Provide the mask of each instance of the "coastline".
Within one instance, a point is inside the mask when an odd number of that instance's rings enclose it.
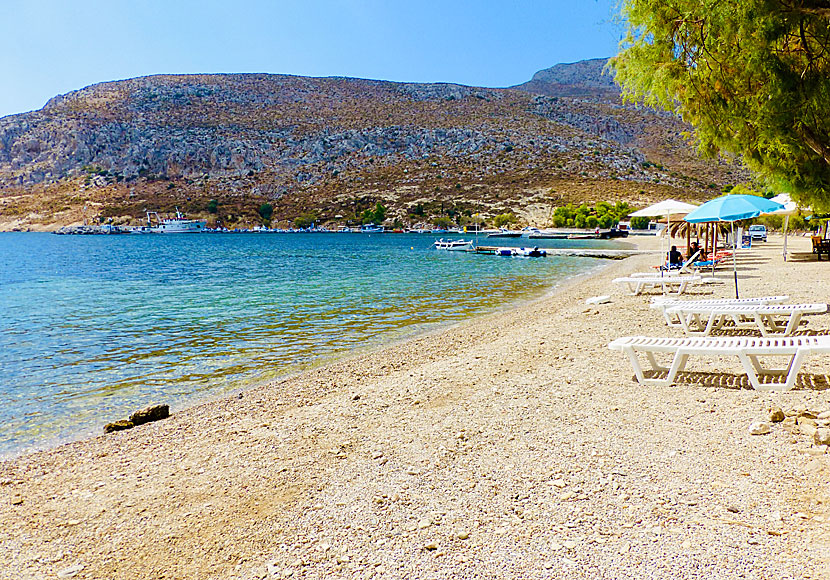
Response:
[[[746,428],[772,405],[830,409],[829,391],[818,388],[768,394],[733,387],[718,374],[709,381],[664,388],[639,387],[624,356],[606,350],[607,341],[626,334],[673,335],[648,307],[648,297],[623,295],[609,280],[653,265],[655,256],[635,256],[563,283],[545,297],[352,356],[222,399],[187,408],[160,422],[0,462],[1,570],[15,571],[8,577],[50,576],[82,565],[75,577],[191,578],[340,577],[526,577],[694,577],[720,572],[722,577],[800,575],[809,568],[819,577],[830,534],[829,460],[800,438],[778,429],[764,437],[750,437]],[[744,295],[789,294],[793,302],[828,302],[825,263],[780,263],[780,238],[773,237],[742,265]],[[724,283],[699,289],[693,295],[728,297],[732,271],[720,271]],[[828,360],[813,357],[803,371],[827,375]],[[612,303],[586,307],[585,298],[610,293]],[[810,329],[830,329],[827,315],[810,318]],[[705,363],[694,361],[691,370],[706,371]],[[797,250],[808,240],[790,240]]]
[[[440,332],[468,318],[503,311],[538,299],[551,293],[564,280],[581,277],[585,273],[569,274],[565,277],[554,276],[546,280],[544,275],[539,278],[543,284],[511,290],[512,296],[506,300],[492,299],[485,293],[481,302],[467,300],[464,307],[448,317],[443,311],[438,310],[436,319],[400,328],[393,328],[361,338],[361,344],[333,350],[330,345],[304,354],[304,361],[295,356],[292,363],[267,365],[262,363],[253,365],[249,373],[235,377],[233,381],[226,381],[220,386],[199,384],[192,394],[179,394],[174,396],[162,391],[156,397],[118,408],[94,406],[87,406],[90,412],[73,423],[57,415],[44,417],[52,420],[47,426],[30,425],[15,447],[4,447],[0,454],[0,461],[55,448],[64,444],[83,440],[100,434],[105,424],[116,420],[139,408],[156,403],[167,403],[175,413],[199,404],[225,398],[274,381],[285,380],[300,373],[360,354],[369,352],[426,334]],[[583,260],[579,269],[590,273],[604,266],[605,260]],[[39,431],[40,439],[27,440],[25,436]],[[11,415],[23,415],[24,411],[40,411],[29,407]],[[79,375],[75,384],[82,385],[87,378]],[[532,266],[535,260],[515,260]],[[134,242],[149,238],[132,236],[130,240]],[[544,260],[540,265],[546,266],[551,260]],[[489,260],[477,255],[475,259]],[[624,243],[616,242],[622,248]],[[4,444],[10,440],[3,439]]]

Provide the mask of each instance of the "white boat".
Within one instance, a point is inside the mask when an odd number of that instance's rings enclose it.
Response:
[[[372,223],[361,226],[360,231],[362,233],[384,233],[384,226],[378,226]]]
[[[444,240],[443,238],[434,242],[435,249],[453,251],[465,251],[474,249],[474,244],[472,240],[467,241],[463,240]]]
[[[147,212],[148,223],[151,231],[154,233],[199,233],[205,230],[206,220],[197,220],[187,219],[176,207],[176,217],[161,219],[157,212]],[[151,215],[155,215],[156,221],[156,225],[152,225]]]
[[[527,257],[544,257],[548,255],[545,249],[541,249],[537,247],[530,248],[520,247],[515,250],[515,255]]]
[[[514,238],[521,237],[522,233],[521,231],[512,231],[505,228],[501,228],[498,232],[494,232],[488,233],[488,237],[497,238]]]

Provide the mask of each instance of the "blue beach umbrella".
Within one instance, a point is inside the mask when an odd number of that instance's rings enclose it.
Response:
[[[755,218],[764,213],[769,213],[782,209],[784,205],[759,196],[741,194],[727,195],[706,202],[685,216],[684,220],[690,223],[720,222],[732,222],[733,241],[736,242],[734,234],[734,222],[739,220]],[[733,251],[733,270],[735,285],[736,298],[738,298],[738,287],[735,251],[737,247],[737,242]]]

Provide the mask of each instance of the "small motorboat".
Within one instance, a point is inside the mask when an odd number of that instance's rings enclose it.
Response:
[[[537,247],[531,248],[526,248],[522,247],[516,249],[516,255],[520,256],[529,257],[543,257],[547,256],[546,250]]]
[[[433,245],[437,250],[462,251],[473,250],[474,244],[472,240],[464,241],[466,240],[446,240],[442,239],[436,240]]]
[[[488,238],[517,238],[522,236],[522,231],[510,231],[505,228],[501,228],[498,232],[492,232],[488,234]]]
[[[495,255],[500,256],[511,256],[515,255],[515,248],[507,247],[499,247],[494,251]]]

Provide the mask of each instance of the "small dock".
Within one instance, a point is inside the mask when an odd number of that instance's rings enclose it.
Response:
[[[599,249],[577,248],[542,248],[548,256],[590,257],[591,258],[619,260],[638,255],[653,254],[662,254],[660,250],[617,249]],[[494,255],[500,247],[494,246],[479,246],[471,250],[466,251],[488,255]]]

